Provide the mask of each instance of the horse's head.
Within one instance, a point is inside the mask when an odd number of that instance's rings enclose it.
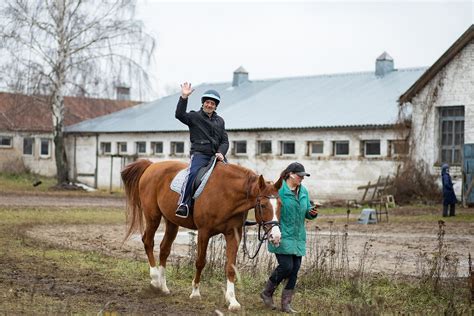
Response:
[[[278,246],[281,238],[281,232],[279,227],[280,211],[281,203],[278,192],[282,184],[281,178],[275,183],[263,180],[265,179],[260,174],[258,181],[258,191],[255,208],[255,214],[257,223],[262,226],[265,232],[265,236],[268,236],[268,240],[275,245]]]

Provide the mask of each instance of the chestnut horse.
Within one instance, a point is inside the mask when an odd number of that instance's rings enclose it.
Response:
[[[148,160],[139,160],[126,166],[121,173],[126,192],[127,204],[127,220],[129,227],[126,237],[138,232],[143,233],[142,239],[150,267],[151,285],[167,294],[170,292],[166,284],[165,269],[171,247],[180,226],[198,231],[198,244],[195,275],[192,284],[191,298],[200,298],[199,285],[202,271],[205,265],[207,248],[210,237],[223,233],[226,241],[226,268],[227,286],[225,298],[229,305],[229,310],[237,310],[241,307],[236,299],[234,287],[235,279],[235,267],[237,252],[242,235],[242,228],[249,210],[254,208],[257,222],[263,226],[269,236],[269,241],[275,244],[279,243],[281,235],[278,223],[280,202],[277,194],[282,182],[280,178],[275,184],[265,181],[263,177],[246,168],[231,164],[217,163],[215,168],[204,190],[195,201],[192,215],[185,219],[175,216],[179,194],[170,189],[170,183],[179,171],[188,167],[185,163],[173,161],[154,163]],[[165,234],[160,244],[159,263],[157,268],[153,251],[155,233],[159,226],[163,216],[166,224]]]

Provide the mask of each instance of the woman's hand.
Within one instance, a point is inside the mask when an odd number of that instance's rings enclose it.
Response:
[[[318,214],[318,209],[316,208],[314,208],[310,210],[309,213],[311,216],[317,216]]]

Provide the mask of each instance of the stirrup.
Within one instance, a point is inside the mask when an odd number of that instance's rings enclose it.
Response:
[[[175,215],[178,217],[183,218],[187,218],[189,214],[189,209],[188,205],[184,204],[180,204],[177,209]]]

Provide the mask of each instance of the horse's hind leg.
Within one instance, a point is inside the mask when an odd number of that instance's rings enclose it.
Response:
[[[180,227],[166,220],[166,228],[165,233],[160,245],[160,249],[159,260],[160,264],[158,270],[158,275],[157,275],[160,285],[161,290],[167,294],[171,293],[167,287],[165,270],[166,268],[166,262],[171,250],[172,243],[173,243],[176,237],[179,228]]]
[[[162,216],[160,212],[155,213],[153,212],[147,212],[147,214],[155,214],[155,216],[146,216],[146,226],[145,231],[142,237],[142,241],[144,245],[145,251],[149,261],[150,269],[151,285],[156,288],[162,290],[162,282],[160,277],[161,273],[161,269],[156,267],[156,263],[154,255],[154,238],[156,231],[159,227]]]

